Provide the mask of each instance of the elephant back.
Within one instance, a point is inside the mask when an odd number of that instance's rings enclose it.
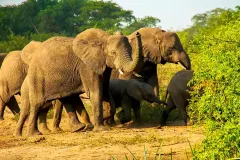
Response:
[[[17,50],[16,51],[12,51],[7,54],[4,59],[1,63],[1,72],[4,72],[8,74],[12,74],[8,71],[11,70],[8,68],[13,68],[17,65],[14,63],[22,63],[20,53],[21,55],[21,51]]]
[[[32,57],[34,53],[34,51],[43,43],[36,41],[32,41],[26,45],[22,50],[21,55],[21,59],[22,59],[24,63],[29,64]]]
[[[190,80],[192,79],[193,75],[193,70],[182,70],[178,72],[172,77],[172,79],[170,81],[170,85],[171,83],[175,84],[176,87],[180,86],[182,88],[183,86],[187,88],[185,89],[189,88],[187,85]]]

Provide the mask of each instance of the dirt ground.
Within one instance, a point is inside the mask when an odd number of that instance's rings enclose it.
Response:
[[[24,132],[22,137],[14,137],[13,133],[17,122],[11,112],[7,109],[5,112],[5,120],[0,122],[0,160],[20,160],[24,159],[45,160],[55,159],[60,160],[68,159],[69,160],[119,160],[134,159],[133,155],[138,160],[144,160],[144,154],[146,154],[147,160],[152,160],[160,156],[160,159],[168,160],[171,159],[171,154],[173,160],[182,160],[191,159],[191,155],[192,155],[190,147],[194,148],[195,145],[200,144],[204,137],[203,134],[203,128],[190,127],[182,126],[183,122],[178,120],[168,123],[168,125],[159,129],[155,124],[149,124],[136,128],[130,126],[132,125],[118,125],[114,127],[111,127],[109,131],[96,132],[90,131],[73,133],[69,132],[68,123],[68,118],[65,112],[63,119],[60,125],[64,132],[59,133],[42,134],[41,136],[29,137],[25,136],[26,130],[26,124],[23,131]],[[180,66],[168,64],[158,67],[159,77],[160,89],[163,94],[171,77],[176,72],[181,69]],[[52,119],[48,119],[48,125],[51,130]]]
[[[56,133],[44,134],[40,136],[30,137],[26,137],[26,125],[24,128],[24,136],[15,138],[13,134],[14,129],[17,122],[12,114],[9,110],[5,110],[5,120],[0,122],[0,160],[7,160],[38,159],[40,160],[53,159],[63,160],[62,159],[74,160],[78,159],[83,160],[105,160],[116,159],[120,160],[129,159],[133,159],[133,155],[139,160],[143,159],[145,152],[147,159],[152,159],[160,157],[163,159],[171,159],[171,152],[173,160],[190,159],[191,153],[189,142],[193,148],[197,144],[201,143],[203,136],[201,128],[197,128],[181,126],[182,122],[178,121],[168,123],[168,126],[159,129],[155,126],[143,126],[139,128],[134,128],[127,125],[118,125],[112,128],[108,131],[95,132],[93,131],[70,133],[68,127],[68,119],[66,115],[64,116],[60,126],[64,131],[60,133]],[[51,129],[51,125],[52,119],[48,119],[49,128]]]

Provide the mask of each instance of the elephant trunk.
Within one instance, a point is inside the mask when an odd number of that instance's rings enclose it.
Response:
[[[184,50],[182,53],[181,51],[180,57],[180,61],[179,61],[182,66],[188,70],[191,70],[191,63],[190,59],[188,55]]]
[[[132,72],[137,66],[140,61],[141,59],[142,61],[142,47],[141,36],[137,31],[136,36],[136,48],[132,54],[132,59],[131,61],[131,57],[126,54],[125,53],[123,57],[122,58],[124,59],[123,63],[124,61],[123,67],[122,65],[124,71],[127,72]]]

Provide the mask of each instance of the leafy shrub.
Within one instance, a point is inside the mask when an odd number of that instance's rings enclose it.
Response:
[[[5,41],[0,41],[0,53],[7,53],[16,50],[22,50],[26,44],[27,45],[31,40],[39,41],[42,42],[54,36],[66,36],[62,34],[57,34],[53,33],[49,34],[45,33],[35,34],[31,34],[30,36],[26,36],[14,35],[11,31],[11,34],[6,38],[9,38]]]
[[[14,35],[12,32],[8,37],[7,41],[0,41],[0,53],[7,53],[11,51],[17,50],[21,50],[27,43],[29,43],[30,40],[24,36]]]
[[[48,33],[41,33],[37,34],[31,34],[29,38],[29,39],[42,42],[54,36],[66,36],[63,34],[58,34],[50,33],[52,34]]]
[[[194,76],[192,82],[195,86],[193,92],[191,92],[192,97],[189,108],[191,118],[197,118],[199,122],[203,123],[206,129],[206,138],[203,142],[202,146],[194,157],[196,159],[223,159],[239,157],[240,155],[240,119],[239,115],[240,99],[240,43],[239,39],[240,35],[240,12],[239,10],[231,14],[235,14],[235,19],[227,20],[229,19],[222,19],[223,23],[218,19],[222,17],[221,13],[217,18],[219,25],[212,28],[208,28],[206,27],[199,30],[190,43],[189,49],[196,52],[192,59],[192,61],[194,72]]]

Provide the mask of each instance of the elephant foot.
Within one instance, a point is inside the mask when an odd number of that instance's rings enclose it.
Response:
[[[42,133],[40,131],[36,130],[31,130],[33,131],[28,131],[28,136],[33,136],[42,135]]]
[[[86,125],[82,123],[77,123],[79,124],[70,124],[70,131],[72,132],[76,132],[84,129]]]
[[[159,125],[154,128],[156,129],[162,129],[163,125]]]
[[[101,125],[99,126],[94,126],[93,131],[109,131],[110,129],[110,127]]]
[[[51,130],[45,125],[43,125],[39,127],[41,131],[45,134],[51,133]]]
[[[116,124],[114,119],[112,118],[108,119],[104,121],[104,126],[106,126],[110,127],[111,126],[115,126]]]
[[[106,126],[110,127],[111,126],[108,121],[109,120],[105,120],[104,122],[104,126]]]
[[[53,127],[52,132],[56,133],[63,132],[63,130],[59,127]]]
[[[133,121],[131,124],[130,122],[128,126],[131,127],[140,127],[142,125],[141,121]]]
[[[89,131],[93,130],[94,126],[93,124],[89,123],[90,124],[86,124],[85,128],[81,131]]]
[[[13,134],[13,136],[18,137],[22,136],[22,133],[19,131],[15,130]]]
[[[0,117],[0,121],[3,121],[5,119],[2,117]]]

